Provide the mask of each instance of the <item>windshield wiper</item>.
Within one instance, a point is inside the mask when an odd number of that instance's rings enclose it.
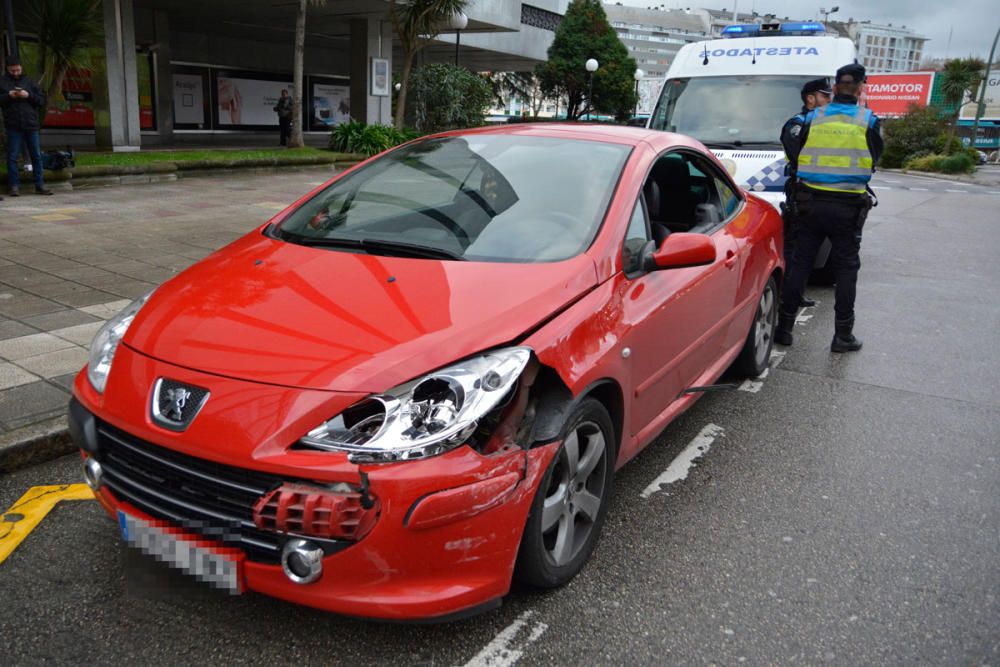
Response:
[[[466,261],[466,258],[456,253],[440,248],[402,242],[374,239],[353,239],[329,237],[300,237],[295,239],[296,243],[310,247],[348,248],[369,251],[379,251],[393,253],[405,256],[462,261]]]
[[[731,142],[720,142],[706,141],[702,142],[705,146],[710,148],[735,149],[744,148],[754,146],[780,146],[780,141],[749,141],[735,140]]]

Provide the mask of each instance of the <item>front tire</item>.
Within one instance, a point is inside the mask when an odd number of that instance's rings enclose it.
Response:
[[[759,376],[767,368],[774,342],[774,335],[777,312],[777,286],[774,276],[770,276],[759,301],[755,316],[743,348],[735,364],[737,370],[744,375],[751,377]]]
[[[517,560],[515,578],[522,583],[540,589],[556,588],[570,581],[582,568],[593,552],[606,516],[614,469],[614,429],[608,412],[600,402],[592,398],[586,398],[577,405],[568,418],[561,445],[539,485],[525,528]]]

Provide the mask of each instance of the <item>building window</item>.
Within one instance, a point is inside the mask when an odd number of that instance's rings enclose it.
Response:
[[[556,31],[562,21],[562,16],[553,12],[526,4],[521,4],[521,24],[529,26],[551,31]]]

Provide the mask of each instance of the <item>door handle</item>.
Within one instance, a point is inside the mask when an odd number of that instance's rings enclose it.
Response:
[[[724,265],[728,268],[732,269],[736,264],[738,260],[736,253],[731,250],[727,250],[726,256],[726,260],[724,260]]]

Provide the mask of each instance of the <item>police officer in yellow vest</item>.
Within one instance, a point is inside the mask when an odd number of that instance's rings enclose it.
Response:
[[[865,76],[865,68],[857,63],[839,68],[836,76],[835,95],[832,102],[807,114],[799,139],[797,155],[794,146],[788,158],[797,174],[799,185],[796,195],[800,224],[792,257],[788,263],[775,342],[791,346],[793,325],[815,257],[824,239],[829,237],[836,282],[835,333],[831,345],[832,352],[849,352],[861,349],[863,343],[853,335],[856,286],[860,262],[859,254],[863,225],[872,204],[867,185],[883,148],[879,120],[870,110],[858,106],[858,99]]]

